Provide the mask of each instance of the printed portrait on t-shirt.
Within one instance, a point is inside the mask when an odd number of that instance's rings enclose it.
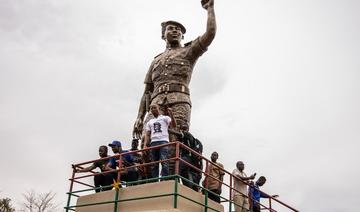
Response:
[[[161,133],[162,132],[161,128],[161,124],[159,122],[155,122],[154,125],[154,132],[157,133]]]

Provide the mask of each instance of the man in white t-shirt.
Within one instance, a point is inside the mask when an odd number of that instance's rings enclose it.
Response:
[[[248,212],[249,210],[249,201],[247,197],[248,193],[248,187],[246,183],[250,180],[254,180],[256,173],[252,174],[249,178],[244,171],[244,164],[242,161],[238,161],[236,165],[237,168],[233,170],[232,174],[239,179],[234,178],[234,182],[233,199],[235,207],[235,212]]]
[[[150,106],[150,112],[153,114],[154,118],[148,121],[145,128],[146,132],[144,141],[145,148],[149,146],[153,147],[154,146],[158,146],[169,142],[169,138],[168,127],[176,127],[176,125],[170,108],[167,108],[167,113],[171,116],[162,115],[160,114],[158,105],[155,104]],[[166,160],[168,156],[168,146],[152,149],[151,154],[152,161]],[[153,165],[151,172],[152,178],[159,178],[159,164],[157,163]],[[162,167],[161,174],[162,177],[167,176],[169,172],[168,162],[161,162]]]

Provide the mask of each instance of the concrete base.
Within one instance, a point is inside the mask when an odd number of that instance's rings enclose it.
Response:
[[[119,189],[119,200],[124,200],[134,198],[148,197],[157,195],[172,194],[168,196],[120,202],[118,204],[118,212],[203,212],[205,207],[182,197],[178,195],[177,202],[177,208],[174,210],[174,195],[175,181],[173,180],[154,183],[150,183]],[[79,197],[77,201],[77,205],[81,205],[104,202],[115,201],[116,190],[112,190]],[[205,196],[198,192],[196,192],[178,183],[178,194],[188,198],[199,203],[205,204]],[[75,208],[77,212],[114,212],[114,203],[107,203],[98,205],[79,207]],[[215,209],[213,210],[209,208],[208,211],[224,211],[224,207],[220,204],[208,199],[208,206]]]

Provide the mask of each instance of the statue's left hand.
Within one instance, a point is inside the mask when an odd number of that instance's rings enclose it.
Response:
[[[202,7],[207,10],[209,7],[213,7],[214,5],[214,0],[201,0]]]
[[[143,126],[143,122],[141,118],[137,118],[134,125],[133,130],[133,138],[141,139],[142,132]]]

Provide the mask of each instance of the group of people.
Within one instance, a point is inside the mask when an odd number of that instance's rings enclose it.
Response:
[[[180,155],[182,159],[194,167],[190,167],[181,161],[179,172],[182,177],[183,184],[197,191],[199,190],[198,184],[200,183],[202,169],[203,169],[201,156],[202,152],[202,145],[200,141],[194,137],[188,131],[188,127],[185,123],[181,128],[181,132],[168,128],[171,126],[175,127],[176,125],[172,116],[171,108],[166,110],[169,116],[160,114],[159,105],[152,105],[150,108],[151,112],[154,117],[147,122],[145,136],[143,140],[142,148],[145,150],[141,152],[137,151],[139,146],[139,139],[132,139],[132,146],[130,150],[123,150],[122,145],[120,141],[114,141],[108,145],[112,150],[114,155],[123,154],[122,158],[118,157],[113,157],[109,158],[107,146],[99,146],[99,153],[100,159],[87,168],[74,167],[75,172],[88,172],[98,168],[105,174],[95,174],[94,179],[95,191],[98,192],[112,189],[111,184],[118,179],[117,167],[122,167],[120,174],[121,181],[132,182],[147,179],[151,182],[159,180],[159,163],[155,163],[145,166],[135,166],[139,164],[160,161],[161,167],[161,179],[165,179],[170,173],[174,175],[174,170],[169,170],[169,163],[174,163],[174,161],[169,161],[168,146],[164,144],[169,143],[169,132],[178,138],[177,139],[196,152],[195,154],[191,151],[181,148]],[[152,148],[148,151],[146,151],[147,148]]]
[[[74,167],[76,172],[88,172],[98,168],[105,174],[95,174],[94,179],[95,191],[98,192],[112,189],[111,184],[118,179],[118,172],[113,171],[119,167],[123,167],[120,172],[120,181],[133,182],[148,178],[152,182],[159,180],[159,162],[161,165],[161,175],[160,179],[168,179],[165,177],[175,173],[169,170],[169,163],[175,163],[170,160],[168,149],[169,138],[171,134],[177,138],[175,139],[188,147],[191,151],[184,147],[180,148],[180,153],[179,174],[184,185],[196,191],[200,191],[200,182],[202,178],[203,162],[202,156],[203,147],[201,142],[197,139],[188,131],[189,127],[187,124],[177,127],[173,117],[171,109],[167,108],[166,114],[161,114],[159,105],[154,104],[150,106],[150,111],[153,116],[146,124],[144,141],[142,147],[144,151],[138,152],[139,140],[133,138],[130,150],[123,150],[122,145],[120,141],[114,141],[108,145],[112,150],[115,155],[122,154],[121,161],[119,157],[113,157],[109,158],[107,146],[99,146],[99,155],[102,160],[98,160],[88,167],[84,168]],[[236,212],[240,212],[251,211],[256,212],[260,211],[260,198],[269,198],[269,196],[260,191],[259,187],[263,185],[267,179],[263,176],[259,177],[257,181],[253,182],[257,173],[248,176],[244,171],[245,164],[241,161],[238,161],[235,168],[232,173],[234,177],[233,180],[232,199],[234,203]],[[216,151],[211,154],[211,163],[207,163],[205,170],[205,176],[201,186],[206,189],[202,189],[204,194],[207,189],[209,198],[219,203],[221,202],[222,185],[225,173],[223,165],[217,161],[219,156]],[[137,164],[148,163],[153,162],[150,166],[134,166]],[[180,129],[179,131],[174,129]]]
[[[245,165],[241,160],[236,163],[236,167],[231,174],[236,177],[232,179],[234,187],[231,191],[232,193],[232,198],[235,208],[235,212],[260,212],[260,198],[268,198],[271,197],[262,192],[259,187],[265,184],[266,180],[264,176],[259,177],[256,182],[252,181],[255,179],[256,173],[249,176],[244,172]],[[206,174],[203,183],[203,187],[209,190],[208,197],[213,200],[220,203],[221,201],[220,196],[222,192],[223,177],[225,174],[224,170],[224,166],[219,162],[217,160],[219,156],[217,152],[213,152],[211,155],[211,161],[213,162],[208,165],[205,171]],[[277,195],[273,195],[272,197],[277,197]]]
[[[118,177],[118,173],[115,171],[121,162],[122,167],[129,167],[131,168],[121,170],[120,173],[122,181],[129,182],[137,181],[139,178],[139,170],[135,167],[130,167],[141,160],[136,153],[132,154],[126,154],[122,156],[121,160],[120,157],[110,157],[108,154],[108,147],[104,145],[99,147],[99,152],[100,160],[98,160],[91,165],[85,168],[73,167],[75,172],[79,173],[84,172],[89,172],[97,168],[106,173],[102,174],[98,174],[94,176],[94,180],[95,192],[110,190],[112,189],[112,185],[114,181],[117,181]],[[122,145],[120,141],[114,141],[108,145],[112,150],[115,155],[119,155],[130,151],[127,150],[123,150]],[[138,140],[134,140],[132,144],[135,146]],[[132,147],[131,151],[134,151]]]

